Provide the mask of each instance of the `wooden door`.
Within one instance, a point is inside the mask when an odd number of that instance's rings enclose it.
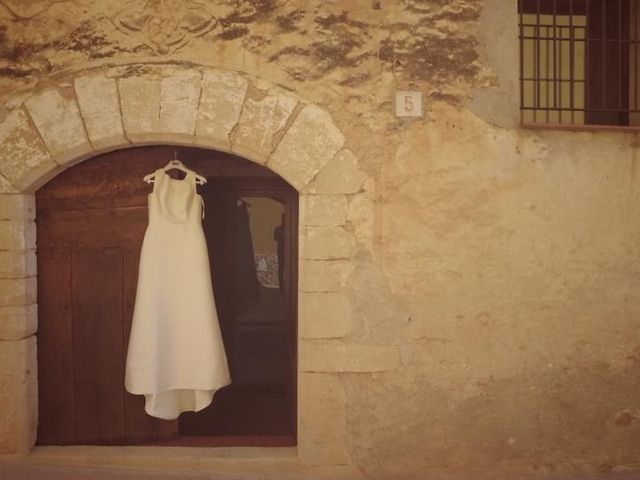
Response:
[[[283,194],[290,209],[297,208],[297,195],[293,189],[271,172],[248,161],[222,153],[197,149],[165,147],[144,147],[109,153],[82,163],[62,173],[37,192],[39,330],[38,335],[39,411],[38,444],[137,444],[160,443],[186,444],[193,432],[181,427],[181,422],[159,420],[145,414],[143,397],[130,394],[124,390],[124,368],[136,288],[140,248],[147,223],[147,196],[151,187],[141,181],[144,175],[166,164],[177,153],[186,164],[211,180],[204,191],[206,218],[215,219],[219,195],[236,196],[239,191],[248,187],[261,194]],[[260,444],[257,432],[238,432],[210,424],[212,418],[204,414],[192,419],[201,435],[200,444]],[[245,347],[236,345],[228,332],[234,317],[228,305],[235,292],[226,290],[226,282],[214,282],[216,300],[228,350]],[[222,223],[210,222],[207,237],[213,263],[224,263],[233,240],[220,229]],[[295,363],[288,366],[287,389],[295,400]],[[237,189],[223,194],[215,188],[217,179]],[[287,328],[287,349],[295,349],[295,332]],[[291,267],[298,264],[291,244]],[[289,303],[295,294],[295,285],[290,283]],[[287,316],[288,325],[296,325],[295,319]],[[294,218],[290,228],[297,229]]]
[[[145,442],[173,438],[177,435],[177,423],[158,420],[144,414],[144,398],[128,394],[124,389],[124,368],[136,288],[139,252],[147,221],[146,190],[133,165],[147,156],[144,151],[134,150],[127,153],[84,163],[65,172],[37,192],[39,330],[38,335],[39,406],[39,444],[115,444]]]

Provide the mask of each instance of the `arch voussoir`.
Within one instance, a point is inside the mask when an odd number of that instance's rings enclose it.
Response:
[[[297,99],[287,95],[279,89],[275,88],[264,90],[250,85],[243,104],[240,117],[231,135],[232,152],[251,159],[262,164],[266,163],[274,148],[277,137],[287,130],[289,120],[294,113],[298,103]]]
[[[344,146],[345,139],[343,135],[333,122],[329,114],[316,105],[310,103],[302,109],[282,138],[266,165],[287,180],[298,190],[302,191],[316,175],[336,154]]]
[[[202,78],[201,94],[197,110],[195,132],[197,144],[203,146],[215,146],[224,151],[231,151],[231,135],[239,120],[247,94],[248,82],[246,78],[234,73],[215,71],[204,71]]]
[[[54,160],[38,131],[31,121],[26,111],[22,107],[10,112],[0,124],[0,172],[13,188],[5,186],[5,193],[11,193],[11,191],[28,191],[37,187],[40,181],[59,168],[58,164]]]
[[[89,141],[79,109],[73,88],[69,86],[55,88],[50,88],[36,94],[27,100],[25,104],[30,116],[34,123],[50,154],[60,166],[72,163],[95,150]]]
[[[120,98],[116,79],[110,78],[103,74],[94,74],[79,77],[74,80],[75,91],[82,118],[91,144],[97,149],[109,148],[115,145],[128,143],[124,130],[120,105]]]

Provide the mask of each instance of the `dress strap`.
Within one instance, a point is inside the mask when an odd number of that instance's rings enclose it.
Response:
[[[202,219],[206,218],[205,217],[205,204],[203,199],[201,195],[198,194],[197,189],[197,175],[194,171],[189,169],[187,173],[188,179],[190,181],[193,188],[194,195],[198,197],[201,203],[202,209]],[[185,178],[186,182],[187,178]]]
[[[164,180],[163,176],[164,172],[162,168],[158,168],[153,174],[153,182],[152,180],[153,185],[152,192],[157,192],[155,191],[159,190],[158,183]]]

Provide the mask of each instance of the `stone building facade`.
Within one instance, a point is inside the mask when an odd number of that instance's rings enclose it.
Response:
[[[214,472],[312,475],[316,478],[505,478],[510,475],[632,471],[640,468],[640,332],[638,321],[640,310],[640,180],[638,176],[638,141],[634,132],[530,130],[519,126],[517,19],[515,2],[500,0],[210,0],[42,0],[31,2],[0,0],[0,439],[0,452],[11,462],[133,467],[196,468]],[[35,447],[37,418],[37,307],[34,191],[67,167],[106,151],[147,144],[189,145],[231,152],[268,167],[289,182],[300,194],[298,447],[291,449],[160,449],[156,447]],[[425,104],[423,118],[407,119],[395,117],[393,99],[395,90],[421,90]]]

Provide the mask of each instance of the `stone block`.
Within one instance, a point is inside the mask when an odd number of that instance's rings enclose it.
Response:
[[[360,244],[364,244],[369,249],[373,248],[374,233],[375,205],[373,200],[368,193],[363,193],[350,196],[347,211],[347,219],[353,228],[355,237]]]
[[[253,88],[249,88],[238,123],[232,135],[232,152],[245,156],[263,164],[274,149],[274,138],[278,132],[284,129],[297,104],[297,100],[279,91],[270,91],[266,92]]]
[[[231,148],[230,136],[234,127],[238,122],[246,94],[248,82],[244,77],[234,74],[219,72],[208,72],[203,75],[202,82],[202,92],[196,120],[196,136],[200,140],[226,150]]]
[[[325,374],[301,374],[299,378],[300,387],[299,410],[299,422],[298,453],[302,462],[308,465],[342,465],[350,463],[350,457],[347,449],[346,406],[346,393],[340,381],[336,376]]]
[[[300,192],[334,156],[342,148],[345,138],[333,122],[329,114],[315,105],[307,105],[301,111],[281,140],[269,161],[268,166],[279,173]]]
[[[25,104],[46,146],[58,164],[64,165],[77,160],[78,158],[86,155],[93,150],[88,138],[76,99],[74,90],[70,88],[53,88],[44,91],[27,100]]]
[[[35,444],[37,429],[37,377],[36,340],[35,335],[25,339],[14,341],[0,341],[0,412],[0,454],[8,454],[27,453]]]
[[[34,250],[0,250],[0,278],[22,278],[34,276],[37,274],[36,254]]]
[[[349,258],[353,253],[355,242],[354,236],[339,226],[313,226],[305,229],[302,234],[300,250],[302,259],[313,260],[321,260],[342,259]]]
[[[12,185],[5,177],[0,174],[0,194],[8,194],[17,193],[20,191]]]
[[[21,306],[10,306],[0,307],[0,340],[19,340],[33,335],[37,329],[37,304]]]
[[[28,194],[11,194],[7,195],[0,195],[0,221],[9,220],[31,220],[35,219],[35,196]]]
[[[0,307],[5,306],[21,306],[34,304],[37,300],[37,282],[35,277],[28,277],[30,278],[14,279],[0,279]]]
[[[343,149],[334,156],[318,174],[309,187],[309,193],[326,194],[350,194],[359,192],[367,176],[363,171],[359,169],[355,155],[349,150]]]
[[[36,227],[34,222],[30,221],[26,222],[22,221],[14,221],[0,221],[0,251],[7,250],[27,250],[35,248],[36,240]]]
[[[310,226],[337,225],[344,225],[346,220],[347,208],[347,201],[345,195],[306,195],[300,197],[300,209],[301,223]]]
[[[300,295],[299,299],[300,307],[300,324],[299,326],[301,338],[313,338],[317,339],[326,338],[340,338],[349,334],[352,328],[352,321],[351,306],[348,299],[345,295],[338,293],[307,293]]]
[[[329,373],[352,372],[379,372],[395,370],[401,365],[399,348],[395,346],[380,346],[357,344],[347,344],[339,342],[321,342],[308,340],[300,342],[299,366],[302,372],[325,372]]]
[[[349,276],[353,270],[353,266],[350,261],[340,260],[304,260],[300,261],[299,281],[300,290],[307,292],[337,292],[344,288],[347,284]]]
[[[103,148],[115,145],[125,144],[127,141],[124,134],[117,83],[115,79],[100,75],[91,75],[76,79],[74,84],[79,106],[89,138],[96,148]]]
[[[201,87],[201,73],[192,69],[188,71],[177,72],[161,80],[160,93],[160,132],[175,135],[191,136],[195,134],[196,117]]]
[[[0,125],[0,173],[15,187],[20,190],[30,189],[38,186],[44,177],[56,170],[57,166],[43,142],[36,128],[31,124],[25,111],[20,109],[10,113]]]
[[[138,77],[129,77],[118,80],[124,130],[128,139],[135,142],[151,141],[157,139],[160,128],[159,122],[160,112],[160,94],[161,88],[159,79],[150,79]]]

